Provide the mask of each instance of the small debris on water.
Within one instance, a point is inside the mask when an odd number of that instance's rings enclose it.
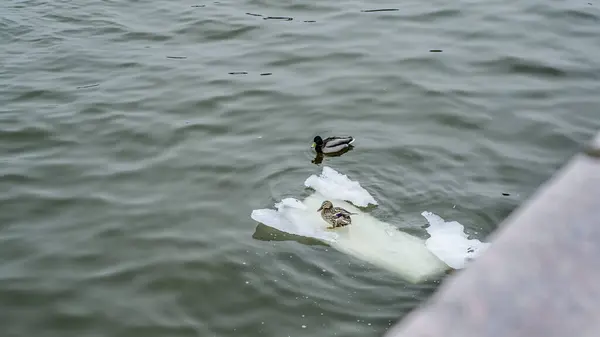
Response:
[[[268,76],[273,74],[269,72],[268,72],[266,73],[261,73],[260,76]]]
[[[247,15],[259,17],[263,17],[262,16],[261,14],[258,14],[246,12],[245,14]]]
[[[190,7],[197,8],[201,8],[207,6],[205,5],[193,5]]]
[[[243,71],[241,72],[229,72],[230,75],[235,75],[248,74],[247,72]]]
[[[304,330],[307,326],[306,325],[302,325],[302,327]]]
[[[277,20],[292,21],[293,19],[292,17],[288,17],[274,16],[269,16],[262,19],[267,20]]]
[[[183,56],[166,56],[166,58],[171,59],[187,59],[187,57]]]
[[[317,21],[313,20],[306,20],[302,22],[309,23],[314,23]]]
[[[502,193],[503,196],[510,196],[510,194],[508,193]]]
[[[361,12],[382,12],[395,11],[399,11],[399,9],[395,8],[387,8],[383,9],[375,9],[365,10],[361,10]]]
[[[91,85],[78,86],[77,89],[83,89],[97,87],[101,84],[89,84]]]
[[[440,49],[431,49],[430,52],[442,52],[442,50]]]

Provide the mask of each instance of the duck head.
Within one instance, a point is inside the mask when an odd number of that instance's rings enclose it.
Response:
[[[333,204],[329,201],[327,200],[323,202],[321,206],[317,211],[318,212],[325,209],[329,209],[333,208]]]
[[[314,136],[312,147],[318,150],[319,149],[321,148],[323,144],[323,140],[320,136],[316,136],[315,138]]]

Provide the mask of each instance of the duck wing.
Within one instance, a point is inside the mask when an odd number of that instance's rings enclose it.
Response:
[[[354,215],[357,213],[352,213],[342,208],[338,208],[340,207],[334,209],[335,214],[334,212],[336,218],[345,217],[349,217],[350,215]]]
[[[335,225],[333,226],[338,227],[342,227],[347,226],[351,224],[351,219],[349,218],[338,218],[337,220],[336,218]]]
[[[347,145],[352,143],[354,140],[354,138],[350,136],[335,136],[333,137],[329,137],[324,140],[324,147],[330,148],[337,147],[341,145],[343,145],[340,149],[347,146]]]
[[[340,151],[344,150],[350,146],[351,145],[345,144],[341,144],[334,147],[329,146],[325,147],[322,148],[322,152],[326,154],[335,153],[342,152]]]

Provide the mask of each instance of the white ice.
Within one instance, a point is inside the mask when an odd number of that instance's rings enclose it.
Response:
[[[305,185],[317,191],[302,201],[292,198],[286,198],[274,205],[275,209],[258,209],[252,211],[251,218],[260,223],[290,234],[314,238],[330,244],[334,248],[399,274],[411,282],[419,282],[450,267],[457,269],[463,268],[467,259],[476,257],[488,244],[475,240],[469,240],[464,232],[463,226],[455,221],[446,223],[438,216],[430,212],[423,212],[430,225],[426,229],[430,236],[426,241],[398,230],[396,226],[379,220],[367,213],[361,211],[356,206],[378,205],[377,201],[357,182],[329,167],[324,167],[320,176],[312,175],[305,181]],[[352,216],[353,225],[333,230],[327,229],[328,224],[320,218],[320,214],[316,211],[322,201],[327,199],[332,201],[334,205],[343,207],[350,211],[359,214]]]
[[[456,221],[445,222],[441,217],[433,213],[426,211],[420,214],[427,219],[429,225],[426,229],[430,236],[425,242],[428,249],[449,266],[455,269],[462,269],[470,260],[475,258],[491,245],[476,239],[468,239],[467,235],[464,231],[464,226]]]
[[[251,216],[254,220],[288,233],[298,235],[315,238],[329,244],[335,249],[395,273],[410,282],[417,283],[442,272],[449,267],[428,250],[422,239],[397,230],[395,226],[379,220],[349,203],[345,201],[324,196],[316,191],[301,202],[294,199],[288,198],[286,202],[277,203],[278,210],[266,209],[254,210]],[[317,210],[325,199],[332,201],[334,205],[342,207],[356,214],[352,216],[352,225],[334,230],[326,229],[329,225],[321,217]]]
[[[252,219],[265,225],[287,233],[300,236],[309,237],[331,243],[337,239],[338,234],[334,232],[329,232],[313,226],[307,226],[302,215],[308,208],[298,200],[291,198],[286,198],[274,205],[277,211],[270,209],[263,209],[253,210],[251,214]]]
[[[329,167],[324,166],[320,176],[312,175],[305,180],[304,185],[313,189],[328,198],[348,201],[357,206],[364,207],[368,206],[370,204],[377,205],[377,202],[358,182],[350,180],[346,175],[340,173]]]

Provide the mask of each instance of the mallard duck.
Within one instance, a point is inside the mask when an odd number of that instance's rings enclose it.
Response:
[[[320,136],[316,136],[313,141],[312,147],[315,148],[316,152],[320,154],[320,153],[329,154],[336,153],[348,149],[355,140],[352,136],[337,136],[329,137],[323,140]]]
[[[341,227],[346,226],[351,224],[351,219],[350,215],[354,215],[357,213],[352,213],[340,207],[334,207],[332,203],[328,199],[322,203],[321,207],[316,211],[321,213],[321,217],[328,223],[332,225],[327,229],[333,229],[337,227]]]

